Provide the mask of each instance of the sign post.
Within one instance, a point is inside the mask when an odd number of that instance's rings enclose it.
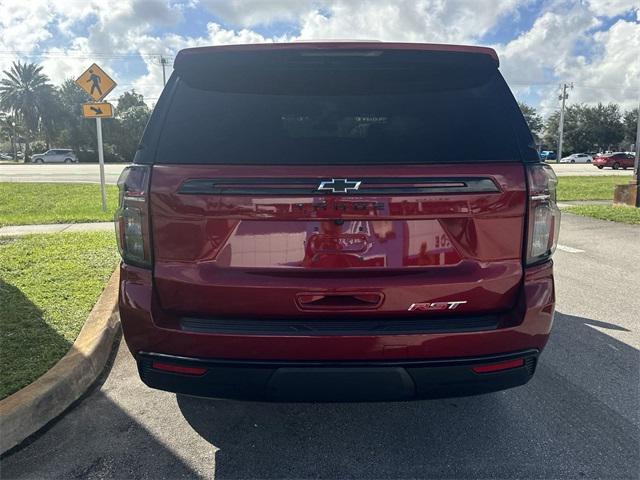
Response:
[[[112,89],[116,86],[116,82],[107,75],[98,65],[94,63],[75,81],[77,85],[87,92],[93,99],[95,103],[87,103],[82,105],[83,116],[87,118],[96,118],[97,141],[101,192],[101,202],[103,211],[107,210],[105,185],[104,160],[102,130],[101,118],[109,118],[113,117],[113,110],[112,105],[106,102],[101,102]]]
[[[103,144],[102,133],[101,117],[96,117],[97,139],[98,146],[99,164],[100,177],[101,191],[101,198],[102,210],[105,211],[107,210],[106,199],[105,185],[104,164]]]

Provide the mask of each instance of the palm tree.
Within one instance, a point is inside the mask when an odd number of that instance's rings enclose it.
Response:
[[[3,72],[5,76],[0,82],[0,107],[10,111],[21,120],[25,133],[25,161],[28,157],[30,140],[37,130],[46,108],[49,103],[49,99],[54,90],[47,76],[41,72],[43,67],[33,63],[23,63],[19,61],[13,63],[9,70]]]
[[[5,138],[9,138],[11,145],[11,153],[16,161],[16,153],[17,129],[17,125],[15,121],[15,117],[9,114],[4,112],[0,112],[0,138],[4,139]]]

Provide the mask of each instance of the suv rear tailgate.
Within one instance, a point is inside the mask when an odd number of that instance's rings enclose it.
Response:
[[[476,164],[392,166],[357,167],[177,165],[155,165],[152,172],[150,194],[154,258],[154,282],[162,309],[185,316],[251,316],[265,318],[305,316],[332,317],[348,314],[352,316],[413,316],[412,304],[435,304],[420,315],[445,315],[496,312],[513,307],[522,277],[522,251],[526,197],[525,175],[522,163],[491,162]],[[345,188],[349,187],[360,181],[358,190],[332,193],[330,187]],[[438,302],[460,302],[454,310]],[[316,190],[324,181],[330,190]]]

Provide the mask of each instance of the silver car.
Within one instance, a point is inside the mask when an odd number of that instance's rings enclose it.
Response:
[[[74,152],[70,149],[51,149],[42,154],[35,154],[31,156],[31,163],[77,163],[78,161],[77,157]]]
[[[559,163],[591,163],[592,159],[591,155],[590,155],[583,153],[576,153],[562,158]]]

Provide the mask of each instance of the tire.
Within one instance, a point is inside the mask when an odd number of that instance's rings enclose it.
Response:
[[[617,162],[613,164],[612,167],[613,170],[618,170],[620,167],[619,163]]]
[[[575,164],[575,160],[571,160],[571,162],[569,163]]]
[[[36,163],[41,164],[45,163],[44,162],[44,160],[40,158],[38,158],[37,160],[36,158]]]
[[[627,170],[628,167],[627,166],[623,166],[622,168],[623,170]]]
[[[67,157],[64,161],[64,163],[72,163],[72,159],[68,158]]]
[[[587,160],[586,163],[589,164],[591,163],[591,160]]]
[[[597,168],[601,170],[605,167],[598,165]]]

